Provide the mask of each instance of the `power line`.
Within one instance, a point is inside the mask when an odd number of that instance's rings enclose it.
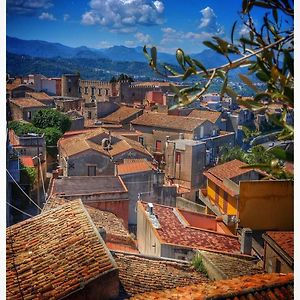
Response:
[[[21,187],[16,181],[7,169],[6,170],[6,171],[11,178],[18,187],[27,198],[40,210],[43,210],[29,197]]]
[[[20,212],[24,214],[25,215],[30,216],[28,217],[33,217],[33,216],[19,209],[8,202],[6,202],[8,205]]]

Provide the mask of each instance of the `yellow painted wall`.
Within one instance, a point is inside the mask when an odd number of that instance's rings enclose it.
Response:
[[[293,221],[294,215],[294,208],[293,181],[277,180],[275,181],[250,181],[240,182],[239,215],[240,222],[239,226],[244,227],[248,227],[254,230],[293,230],[294,225]]]
[[[210,180],[208,180],[207,187],[207,193],[210,200],[213,204],[216,204],[215,200],[217,193],[216,195],[217,188],[215,184]],[[232,215],[236,215],[236,198],[229,195],[227,197],[228,206],[227,207],[227,214]],[[218,203],[217,203],[222,212],[223,212],[223,206],[225,199],[224,201],[225,195],[224,197],[225,193],[221,188],[219,188],[218,199]]]

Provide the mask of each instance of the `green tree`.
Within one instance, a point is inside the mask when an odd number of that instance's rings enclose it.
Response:
[[[71,121],[68,116],[65,115],[55,110],[51,109],[43,109],[34,114],[33,119],[33,125],[36,127],[44,129],[48,127],[52,127],[56,128],[62,132],[63,133],[68,130],[69,130],[71,125]]]
[[[220,163],[224,163],[232,160],[237,159],[241,161],[245,161],[245,153],[241,148],[237,146],[233,147],[223,146],[220,150]]]

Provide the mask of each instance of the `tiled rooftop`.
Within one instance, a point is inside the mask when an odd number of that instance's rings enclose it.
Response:
[[[237,237],[229,234],[220,233],[212,230],[196,228],[192,227],[188,224],[183,223],[176,214],[173,207],[166,206],[157,204],[153,204],[153,211],[159,221],[160,227],[157,229],[153,228],[157,233],[163,243],[173,244],[193,249],[197,249],[213,251],[225,253],[233,253],[240,254],[240,244]],[[143,202],[138,202],[144,209],[146,214],[147,203]]]
[[[159,113],[144,113],[144,114],[140,116],[132,121],[131,120],[131,124],[135,125],[139,125],[151,127],[157,127],[162,128],[179,130],[191,132],[199,126],[206,121],[201,119],[182,116],[178,116],[170,115]]]
[[[32,157],[30,156],[20,156],[20,160],[23,166],[26,167],[34,167],[34,163]]]
[[[51,100],[54,98],[50,96],[44,92],[27,92],[26,94],[31,97],[37,100]]]
[[[292,258],[294,258],[294,232],[292,231],[267,231],[266,234],[269,237],[285,252]]]
[[[116,269],[115,263],[99,234],[97,230],[83,206],[80,200],[76,200],[27,220],[16,224],[6,229],[6,295],[7,299],[60,299],[75,291],[85,287],[91,281],[106,273]]]
[[[241,276],[249,275],[253,275],[261,273],[264,273],[263,266],[256,261],[258,260],[254,260],[247,257],[247,258],[240,256],[229,255],[227,254],[216,253],[205,251],[200,251],[201,256],[208,261],[209,265],[212,265],[214,269],[218,272],[223,279],[228,279]]]
[[[223,180],[226,178],[230,179],[249,172],[254,169],[244,169],[240,167],[248,166],[247,165],[247,164],[239,160],[235,159],[234,160],[218,165],[207,170],[206,173],[209,173],[214,176],[221,180]]]
[[[244,300],[250,299],[253,300],[290,300],[294,299],[294,278],[293,274],[281,274],[276,273],[272,274],[259,274],[250,276],[238,277],[233,279],[217,281],[208,284],[192,285],[184,287],[179,287],[175,289],[160,291],[146,293],[134,296],[130,299],[141,300],[151,300],[166,299],[179,300],[198,299],[200,300],[211,299]]]
[[[136,250],[136,247],[134,241],[129,234],[125,227],[124,228],[123,220],[118,218],[117,216],[110,212],[100,210],[84,204],[84,206],[91,218],[97,229],[101,227],[105,229],[106,233],[106,243],[109,249],[110,248],[107,242],[113,243],[118,245],[121,247],[125,246],[129,249]],[[63,198],[55,197],[51,197],[43,208],[43,212],[45,212],[60,206],[69,202],[70,201]]]
[[[101,119],[100,120],[104,122],[111,123],[120,123],[127,120],[127,119],[136,114],[142,112],[142,110],[140,109],[135,108],[126,106],[121,106],[121,107],[116,110],[116,111],[105,117]]]
[[[53,187],[53,194],[59,194],[68,196],[73,195],[91,194],[98,193],[111,193],[120,192],[124,193],[128,191],[124,184],[122,180],[119,176],[72,176],[70,177],[65,177],[59,178],[54,180]]]
[[[119,269],[119,275],[120,281],[126,293],[132,295],[156,290],[160,290],[193,284],[194,283],[205,283],[209,282],[209,279],[201,273],[194,270],[189,263],[182,261],[146,256],[138,254],[132,254],[121,252],[114,252],[113,255]]]
[[[42,107],[46,107],[46,105],[40,102],[35,99],[31,98],[18,98],[10,100],[10,102],[22,108],[29,108]]]
[[[199,110],[195,109],[191,111],[191,113],[187,116],[190,117],[197,118],[205,120],[209,120],[213,123],[215,123],[221,115],[221,113],[219,112],[204,110]]]
[[[114,141],[110,150],[106,150],[102,147],[101,143],[97,143],[92,140],[95,138],[109,138],[109,133],[100,127],[99,129],[93,129],[85,131],[80,134],[70,135],[60,139],[58,143],[63,153],[65,153],[68,157],[88,150],[93,150],[107,156],[113,157],[127,151],[134,150],[151,157],[151,154],[138,142],[120,135],[116,136]]]
[[[118,175],[122,175],[136,173],[151,171],[154,169],[154,168],[150,162],[144,159],[143,160],[139,160],[132,162],[128,162],[121,164],[117,165],[117,173]]]

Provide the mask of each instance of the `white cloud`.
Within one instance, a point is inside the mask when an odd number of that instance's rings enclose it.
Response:
[[[214,35],[223,34],[224,32],[224,27],[217,23],[217,18],[212,8],[208,7],[205,8],[200,11],[201,15],[200,23],[198,27],[200,29],[205,32],[210,33]]]
[[[113,46],[110,42],[106,41],[101,41],[99,44],[99,48],[108,48]]]
[[[138,42],[145,44],[147,44],[151,42],[151,38],[149,34],[145,34],[140,32],[138,32],[135,34],[135,38],[136,38]]]
[[[163,21],[162,16],[164,9],[163,1],[143,0],[91,0],[89,4],[91,9],[82,15],[82,19],[81,22],[86,25],[93,25],[97,24],[108,27],[116,31],[125,32],[129,32],[135,30],[136,25],[144,25],[148,26],[153,25],[162,24]]]
[[[70,16],[69,14],[64,14],[63,19],[66,23],[67,20],[69,20]]]
[[[32,15],[37,14],[43,9],[47,9],[52,6],[53,6],[53,4],[51,0],[7,0],[7,11],[10,13],[26,15]]]
[[[54,15],[46,12],[43,12],[38,18],[42,20],[56,21],[55,20],[57,19],[53,16]]]

